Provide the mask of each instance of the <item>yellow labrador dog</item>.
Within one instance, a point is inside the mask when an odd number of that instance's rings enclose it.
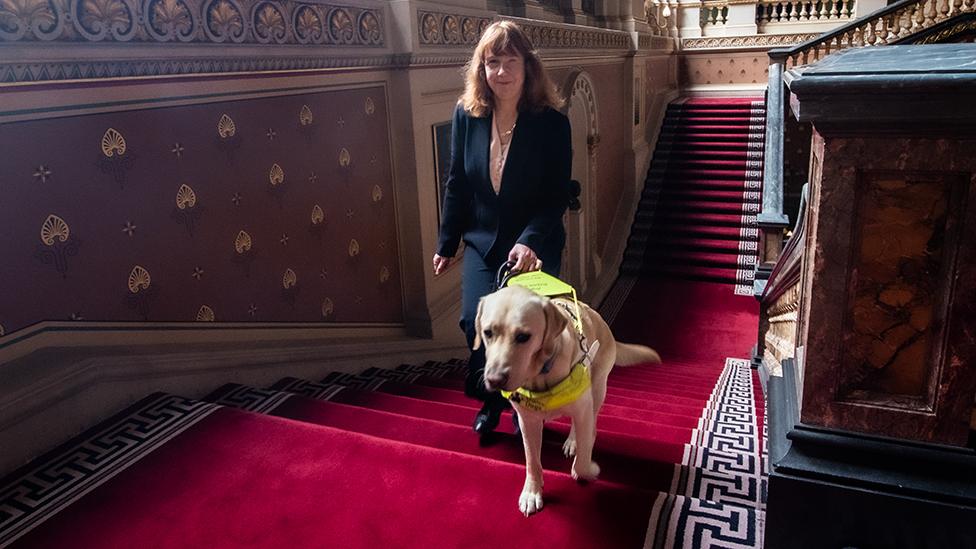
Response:
[[[486,352],[485,385],[488,390],[500,390],[510,398],[517,412],[526,454],[526,480],[519,499],[519,508],[526,517],[543,509],[543,472],[541,462],[543,421],[566,415],[572,417],[572,427],[563,447],[566,457],[575,456],[571,472],[574,479],[596,480],[601,468],[592,460],[596,417],[605,399],[607,378],[615,363],[626,365],[661,361],[659,355],[652,348],[615,341],[608,325],[597,312],[584,304],[579,304],[584,340],[582,346],[578,332],[574,327],[575,308],[572,300],[542,297],[520,286],[509,286],[486,296],[480,301],[476,318],[474,349],[484,343]],[[585,379],[586,371],[576,365],[584,361],[583,347],[589,347],[589,382]]]

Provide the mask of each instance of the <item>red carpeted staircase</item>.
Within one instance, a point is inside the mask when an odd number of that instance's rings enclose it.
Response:
[[[752,405],[756,391],[746,362],[672,363],[615,369],[600,420],[596,456],[604,471],[599,481],[581,486],[569,477],[570,460],[562,456],[561,443],[570,426],[564,419],[551,423],[546,432],[543,460],[546,471],[546,509],[527,519],[516,508],[525,471],[521,441],[506,420],[493,443],[483,447],[469,425],[478,406],[462,393],[462,363],[436,363],[393,370],[370,369],[358,375],[332,374],[319,382],[286,378],[267,390],[227,384],[202,402],[157,393],[7,478],[0,493],[0,546],[27,547],[478,547],[550,545],[558,547],[640,547],[677,530],[667,522],[703,504],[722,515],[713,534],[752,548],[761,522],[761,480],[758,473],[761,416]],[[723,409],[735,402],[749,409],[732,446],[719,424]]]
[[[640,206],[622,268],[624,275],[655,275],[688,280],[723,282],[735,285],[735,292],[750,296],[759,237],[755,218],[760,208],[765,110],[761,98],[692,98],[677,101],[669,106],[647,178]]]
[[[751,161],[758,108],[751,100],[695,100],[672,106],[655,158],[621,278],[610,319],[618,339],[657,347],[665,363],[614,369],[600,417],[594,457],[603,470],[597,483],[578,484],[560,447],[570,427],[566,419],[549,422],[544,439],[545,509],[528,519],[519,514],[517,501],[524,477],[524,449],[507,413],[492,444],[483,445],[469,427],[479,404],[463,396],[463,363],[454,362],[330,374],[318,381],[284,378],[266,389],[228,384],[201,400],[155,393],[0,481],[0,547],[132,548],[330,547],[374,549],[378,547],[739,548],[761,546],[764,511],[764,404],[757,378],[743,358],[756,339],[758,306],[752,298],[734,295],[731,284],[745,285],[743,243],[756,242],[748,231],[755,178]]]

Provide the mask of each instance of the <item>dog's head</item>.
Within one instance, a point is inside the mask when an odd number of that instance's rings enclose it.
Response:
[[[568,325],[569,321],[550,300],[519,286],[510,286],[483,297],[479,303],[475,324],[474,350],[484,343],[486,354],[485,385],[488,390],[512,390],[526,385],[528,381],[540,374],[544,364],[555,352],[558,338]]]

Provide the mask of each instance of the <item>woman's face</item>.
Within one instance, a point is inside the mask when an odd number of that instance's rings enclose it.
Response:
[[[521,97],[524,81],[524,58],[516,53],[489,53],[485,58],[484,62],[487,84],[496,98],[506,101],[518,101]]]

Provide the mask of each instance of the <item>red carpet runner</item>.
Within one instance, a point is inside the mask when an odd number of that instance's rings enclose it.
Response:
[[[689,280],[699,280],[733,283],[738,294],[751,295],[758,240],[756,216],[760,209],[762,169],[762,151],[765,127],[765,110],[761,98],[694,98],[678,101],[669,105],[647,180],[622,270],[624,274],[666,276]]]
[[[574,483],[560,445],[570,425],[564,420],[548,423],[544,445],[545,509],[529,519],[518,513],[517,500],[524,477],[523,448],[507,414],[493,443],[482,447],[469,426],[478,405],[463,396],[461,363],[431,363],[392,370],[369,369],[357,375],[331,374],[319,382],[287,378],[266,389],[227,384],[202,402],[164,394],[154,394],[0,481],[0,547],[131,548],[331,547],[352,548],[554,547],[569,548],[760,547],[763,519],[763,400],[747,361],[726,358],[745,355],[755,339],[756,309],[753,299],[734,295],[730,279],[721,284],[633,276],[613,324],[620,339],[651,344],[660,350],[665,364],[616,368],[610,377],[607,400],[599,419],[595,457],[604,471],[597,483]],[[674,259],[679,254],[649,255]]]

